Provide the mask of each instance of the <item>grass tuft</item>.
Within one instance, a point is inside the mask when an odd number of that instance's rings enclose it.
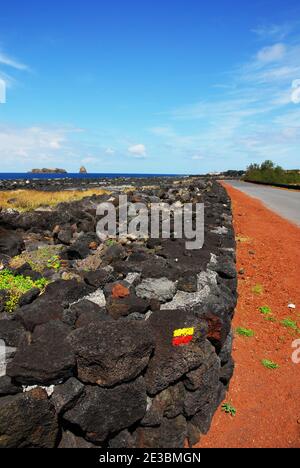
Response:
[[[279,368],[279,365],[277,364],[272,361],[265,359],[261,361],[263,366],[268,369],[271,370],[275,370]]]
[[[230,416],[235,417],[237,413],[237,411],[230,403],[226,403],[222,405],[222,411],[226,413],[227,414],[232,415]]]
[[[240,336],[247,337],[253,337],[255,336],[255,332],[253,330],[244,328],[242,327],[240,327],[236,329],[236,333]]]
[[[263,286],[259,284],[255,285],[252,289],[252,292],[255,294],[259,295],[263,294],[264,290]]]

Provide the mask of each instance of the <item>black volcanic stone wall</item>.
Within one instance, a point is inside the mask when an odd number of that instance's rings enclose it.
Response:
[[[233,372],[231,323],[237,299],[237,278],[235,264],[235,237],[232,225],[231,203],[224,189],[218,183],[191,179],[161,180],[159,187],[140,188],[128,194],[130,200],[148,203],[152,201],[205,203],[205,243],[202,250],[187,251],[183,240],[148,240],[101,244],[95,235],[97,203],[111,198],[117,206],[117,191],[109,196],[87,198],[83,201],[59,206],[54,210],[41,213],[21,214],[4,211],[0,213],[0,254],[2,262],[9,263],[10,257],[25,250],[31,251],[47,243],[61,248],[62,267],[60,272],[44,271],[52,282],[43,294],[33,294],[25,299],[13,314],[0,313],[0,337],[10,349],[11,354],[5,376],[0,377],[0,447],[85,448],[101,447],[120,448],[182,448],[187,440],[191,446],[209,431],[213,415],[224,398]],[[183,329],[189,329],[191,336],[179,346],[176,337]],[[29,264],[20,269],[25,276],[34,274]],[[16,236],[9,244],[10,235]]]

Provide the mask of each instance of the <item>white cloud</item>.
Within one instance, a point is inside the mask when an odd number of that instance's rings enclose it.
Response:
[[[258,61],[261,62],[266,63],[273,62],[281,60],[284,56],[286,52],[286,47],[283,43],[279,43],[269,47],[265,47],[258,52],[257,57]]]
[[[292,88],[291,101],[295,104],[300,104],[300,79],[296,79],[298,80],[294,80],[292,84]]]
[[[288,23],[280,24],[262,25],[254,29],[252,29],[252,32],[256,34],[261,39],[274,39],[281,40],[285,38],[285,37],[289,35],[296,25],[292,23]]]
[[[65,159],[70,147],[69,135],[72,133],[78,133],[78,129],[66,127],[64,128],[40,127],[15,127],[0,125],[0,146],[1,162],[4,167],[13,167],[16,172],[19,167],[31,169],[34,166],[38,166],[42,164],[47,163],[53,166],[57,165],[62,166],[65,164]],[[72,143],[74,148],[78,147],[78,144]]]
[[[136,157],[145,157],[146,155],[146,149],[145,145],[141,144],[135,144],[137,145],[133,145],[128,148],[128,152],[132,155]]]
[[[109,147],[105,150],[105,154],[111,156],[115,154],[115,150],[113,148]]]
[[[26,65],[10,57],[6,54],[2,52],[0,52],[0,64],[6,66],[13,68],[17,70],[28,71],[29,69],[30,68]]]
[[[205,156],[198,155],[194,155],[192,158],[192,160],[197,161],[206,159],[203,157]]]

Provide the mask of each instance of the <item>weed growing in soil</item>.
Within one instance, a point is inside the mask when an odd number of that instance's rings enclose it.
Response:
[[[230,403],[226,403],[222,405],[222,411],[226,413],[227,414],[232,415],[230,416],[235,417],[237,413],[237,411]]]
[[[13,258],[10,262],[10,267],[16,269],[27,263],[30,265],[33,270],[42,273],[45,268],[53,268],[58,270],[60,268],[59,263],[60,263],[59,254],[62,247],[49,245],[40,248],[34,251],[25,251],[20,255]]]
[[[59,271],[61,267],[61,262],[59,256],[55,255],[48,260],[47,264],[48,268],[51,268],[57,271]]]
[[[34,281],[31,278],[20,275],[15,276],[8,270],[6,269],[0,272],[0,290],[6,291],[8,297],[5,303],[5,311],[9,313],[13,312],[17,306],[20,298],[24,294],[34,288],[38,288],[43,292],[48,283],[48,281],[44,278]]]
[[[287,328],[291,329],[295,331],[299,331],[298,325],[296,321],[295,321],[290,318],[286,318],[280,323],[286,328]]]
[[[242,327],[240,327],[236,329],[236,333],[240,336],[247,337],[253,337],[255,336],[255,332],[253,330],[244,328]]]
[[[252,292],[255,294],[259,295],[263,294],[264,290],[263,286],[259,284],[255,285],[252,289]]]
[[[272,361],[265,359],[261,361],[263,366],[268,369],[271,370],[275,370],[279,368],[279,365],[277,364]]]
[[[260,307],[260,311],[263,315],[268,316],[272,315],[272,309],[270,307],[266,306],[262,307]]]

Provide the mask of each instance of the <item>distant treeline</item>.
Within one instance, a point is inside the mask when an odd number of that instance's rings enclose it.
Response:
[[[253,164],[248,167],[244,180],[252,182],[259,182],[290,185],[300,185],[300,170],[286,171],[281,167],[276,165],[271,161],[268,160],[261,164]]]

